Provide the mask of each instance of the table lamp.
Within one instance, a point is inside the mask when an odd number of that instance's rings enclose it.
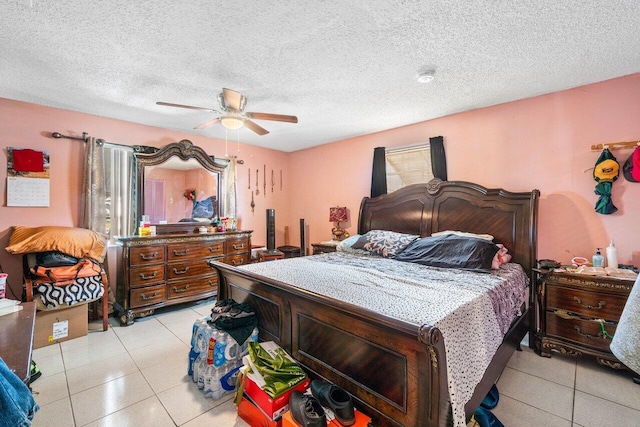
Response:
[[[345,230],[340,227],[340,222],[344,222],[348,220],[347,207],[337,207],[331,207],[329,221],[337,223],[336,227],[332,228],[333,241],[334,240],[340,241],[350,236]]]

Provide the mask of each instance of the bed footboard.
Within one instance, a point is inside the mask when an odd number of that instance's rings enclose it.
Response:
[[[444,344],[439,330],[426,326],[418,330],[413,326],[361,309],[306,292],[278,282],[265,279],[224,264],[213,263],[220,277],[219,296],[251,304],[257,312],[261,339],[275,341],[301,363],[312,377],[322,378],[339,385],[355,397],[356,405],[372,418],[374,426],[439,426],[447,424],[449,411]]]

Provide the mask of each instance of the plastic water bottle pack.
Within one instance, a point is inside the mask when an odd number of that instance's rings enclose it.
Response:
[[[208,323],[209,318],[195,320],[192,330],[191,345],[189,356],[188,374],[206,396],[216,400],[221,398],[224,394],[235,390],[236,379],[239,369],[242,365],[242,357],[248,353],[248,341],[258,341],[258,329],[254,328],[250,337],[241,345],[225,331],[220,330]]]

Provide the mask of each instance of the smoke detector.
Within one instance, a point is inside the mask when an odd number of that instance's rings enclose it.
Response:
[[[432,82],[435,78],[435,70],[431,69],[427,70],[420,71],[417,75],[417,81],[420,83],[428,83]]]

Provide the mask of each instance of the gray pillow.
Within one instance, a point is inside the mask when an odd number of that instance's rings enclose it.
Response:
[[[400,254],[394,259],[409,262],[430,266],[461,269],[480,272],[491,272],[493,258],[499,249],[497,245],[484,239],[460,236],[451,234],[434,237],[426,237],[415,240]]]
[[[339,252],[362,255],[369,255],[369,252],[362,249],[356,249],[352,247],[362,235],[356,234],[343,240],[337,245],[336,250]]]

